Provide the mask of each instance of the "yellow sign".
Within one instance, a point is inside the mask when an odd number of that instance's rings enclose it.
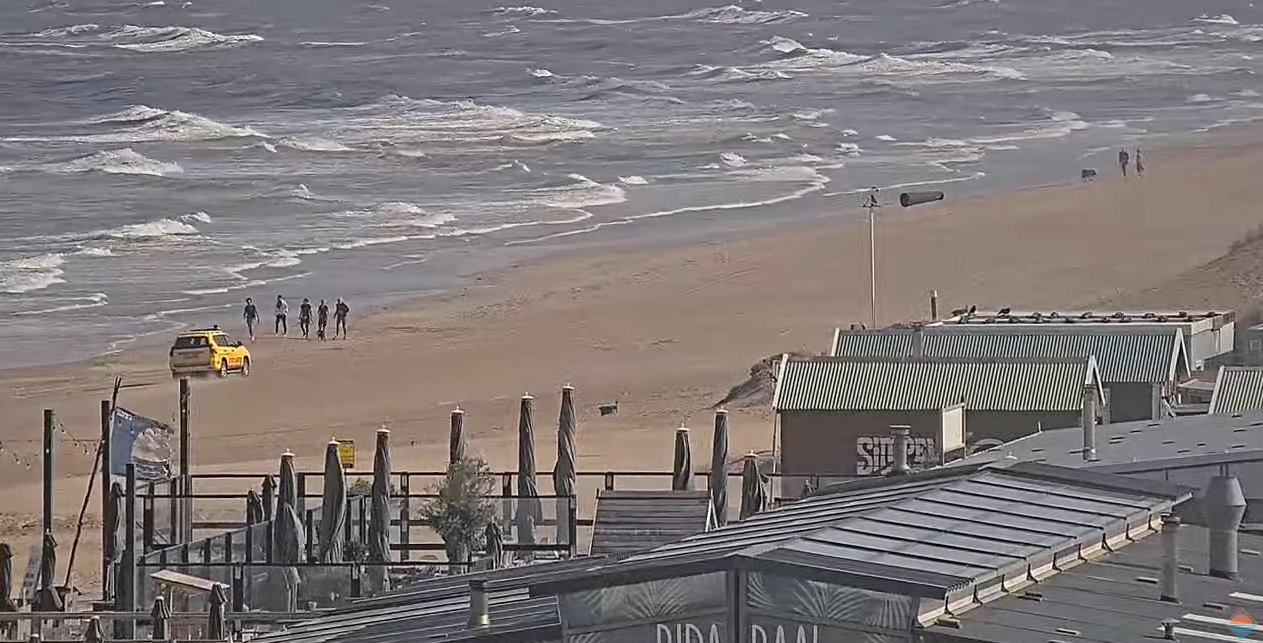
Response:
[[[353,440],[337,440],[338,444],[337,452],[340,463],[345,470],[351,470],[355,468],[356,456],[355,444]]]

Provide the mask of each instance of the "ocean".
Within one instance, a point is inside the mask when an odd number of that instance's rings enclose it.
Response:
[[[1168,0],[767,0],[763,2],[534,0],[535,4],[382,0],[24,0],[0,3],[0,365],[11,367],[75,360],[160,341],[188,325],[238,326],[242,299],[252,295],[266,314],[274,297],[347,298],[355,311],[453,287],[474,272],[569,248],[627,239],[660,240],[771,226],[828,213],[856,217],[864,188],[881,185],[887,202],[907,187],[926,186],[956,196],[1000,187],[1074,181],[1084,166],[1113,173],[1116,148],[1155,145],[1263,117],[1263,5],[1246,0],[1179,2]]]

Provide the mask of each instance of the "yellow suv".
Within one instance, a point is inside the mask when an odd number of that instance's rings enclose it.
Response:
[[[245,376],[249,376],[251,365],[250,351],[239,341],[234,340],[216,326],[209,329],[196,329],[183,332],[178,335],[169,352],[169,364],[172,376],[176,378],[188,375],[198,375],[216,373],[220,377],[225,377],[233,371]]]

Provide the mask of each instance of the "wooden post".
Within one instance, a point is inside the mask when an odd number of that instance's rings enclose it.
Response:
[[[43,474],[42,533],[52,533],[53,529],[54,455],[54,441],[55,417],[53,409],[44,409],[43,414],[43,447],[42,458]]]
[[[136,554],[135,550],[136,534],[136,507],[137,485],[135,463],[128,463],[126,470],[126,496],[124,529],[125,533],[123,555],[115,601],[117,611],[132,612],[136,611]],[[115,620],[114,627],[114,639],[135,639],[136,625],[133,620]]]
[[[110,529],[113,511],[111,492],[112,479],[111,460],[112,404],[110,400],[101,400],[100,406],[101,422],[100,450],[101,484],[102,550],[102,576],[103,582],[111,577],[111,560],[115,554],[114,547],[117,537]],[[112,589],[109,582],[104,582],[102,601],[109,603],[112,599]]]
[[[193,513],[191,505],[192,500],[189,410],[190,383],[188,378],[180,378],[179,383],[179,427],[180,475],[179,490],[176,495],[180,498],[170,500],[178,511],[180,532],[177,541],[174,533],[172,541],[186,543],[192,539],[192,526],[191,521]]]

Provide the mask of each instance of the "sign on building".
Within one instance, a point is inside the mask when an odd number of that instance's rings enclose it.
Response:
[[[894,458],[894,438],[890,435],[881,435],[877,436],[861,436],[856,439],[856,475],[880,475],[890,471]],[[908,464],[910,468],[924,468],[939,465],[939,456],[935,439],[931,437],[908,436]]]

